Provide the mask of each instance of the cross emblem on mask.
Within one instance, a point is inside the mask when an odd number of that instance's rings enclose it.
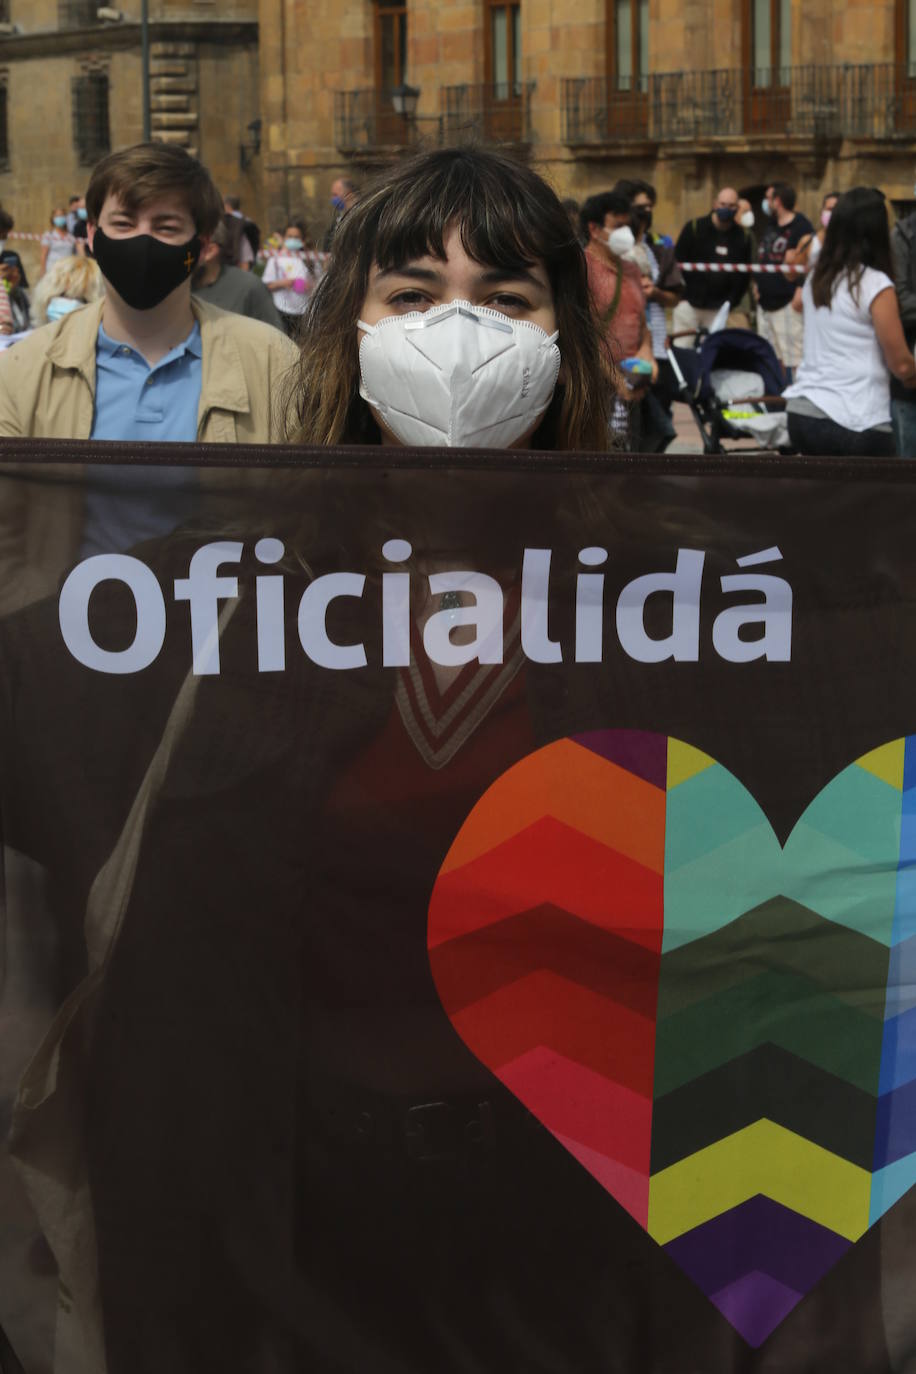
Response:
[[[194,265],[195,260],[189,249],[186,259],[185,258],[184,264],[187,272],[190,273]]]

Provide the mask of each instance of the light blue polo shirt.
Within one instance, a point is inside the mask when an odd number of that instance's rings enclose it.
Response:
[[[100,325],[96,348],[96,388],[94,417],[90,438],[94,440],[129,442],[195,442],[202,382],[202,348],[199,324],[195,321],[188,337],[152,367],[132,346],[111,339]],[[90,467],[86,497],[84,531],[79,553],[80,559],[94,554],[124,551],[143,541],[164,535],[196,516],[199,506],[197,475],[193,468],[115,465]]]

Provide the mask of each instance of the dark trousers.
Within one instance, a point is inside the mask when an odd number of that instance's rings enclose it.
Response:
[[[896,452],[893,434],[889,431],[882,431],[874,428],[859,432],[848,429],[827,418],[821,419],[789,412],[788,417],[789,438],[793,448],[803,455],[843,457],[848,456],[881,457],[894,457]]]

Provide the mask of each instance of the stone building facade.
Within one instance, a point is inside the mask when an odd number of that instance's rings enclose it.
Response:
[[[573,10],[565,0],[150,0],[152,134],[199,151],[225,192],[235,192],[266,228],[303,212],[318,239],[330,222],[329,184],[342,171],[359,180],[407,148],[478,135],[515,146],[565,194],[581,198],[625,175],[646,177],[659,189],[658,222],[669,229],[708,209],[717,186],[729,182],[754,196],[775,176],[794,181],[809,214],[825,191],[861,183],[881,185],[899,210],[912,204],[916,171],[916,0],[581,0]],[[142,137],[140,0],[113,0],[115,18],[99,20],[97,0],[0,0],[0,196],[21,229],[42,232],[54,205],[84,187],[91,163],[104,146],[123,146]],[[421,93],[412,115],[397,113],[390,92],[408,83]],[[27,266],[38,253],[25,242]]]
[[[561,0],[260,0],[263,213],[275,220],[302,209],[318,231],[328,222],[328,186],[336,173],[347,169],[358,179],[405,147],[479,133],[516,144],[564,194],[581,198],[626,174],[650,179],[659,188],[658,222],[671,228],[708,209],[717,186],[728,182],[759,198],[767,181],[779,176],[797,184],[803,209],[816,212],[822,193],[860,183],[881,185],[899,210],[911,204],[916,173],[916,0],[582,0],[574,7]],[[396,115],[389,91],[405,82],[420,90],[415,116]]]
[[[102,152],[140,141],[143,131],[140,0],[112,0],[111,11],[122,18],[98,20],[99,0],[7,0],[0,7],[0,202],[14,215],[17,232],[43,233],[55,206],[84,191],[92,164]],[[251,155],[252,135],[247,126],[257,118],[259,103],[257,0],[149,0],[151,123],[153,137],[192,148],[207,162],[224,193],[238,193],[253,208],[259,200],[258,160]],[[39,246],[27,239],[16,242],[28,269],[37,270]]]

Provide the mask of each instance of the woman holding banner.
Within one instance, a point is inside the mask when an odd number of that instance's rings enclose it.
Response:
[[[893,280],[887,212],[883,194],[878,189],[859,187],[840,196],[831,215],[819,258],[803,289],[804,351],[797,381],[787,389],[789,437],[797,451],[809,455],[894,457],[895,453],[890,407],[890,373],[909,388],[916,387],[916,362],[905,340]]]
[[[769,1041],[780,1024],[759,979],[786,966],[785,908],[776,902],[772,958],[755,917],[740,939],[673,970],[675,997],[727,969],[722,1017],[687,1036],[668,1017],[669,1077],[657,1113],[653,1083],[670,792],[706,777],[721,744],[746,762],[782,818],[800,813],[797,750],[797,701],[819,679],[749,662],[763,641],[738,643],[740,671],[723,675],[708,598],[776,563],[813,536],[781,482],[664,477],[649,484],[626,464],[499,456],[508,443],[601,446],[607,416],[578,250],[541,182],[492,154],[441,153],[391,177],[400,198],[425,176],[428,201],[417,229],[382,186],[358,237],[317,295],[341,334],[324,321],[326,397],[307,379],[301,417],[311,439],[481,444],[480,461],[431,451],[280,452],[255,492],[226,466],[219,511],[100,567],[98,557],[76,564],[62,592],[0,621],[0,807],[5,845],[42,865],[86,968],[28,1066],[13,1117],[13,1146],[60,1268],[57,1374],[653,1374],[882,1368],[877,1246],[842,1258],[845,1286],[810,1295],[758,1360],[737,1325],[746,1311],[778,1323],[799,1292],[739,1266],[770,1255],[773,1214],[790,1274],[805,1273],[794,1236],[728,1163],[709,1166],[749,1222],[700,1242],[705,1290],[649,1230],[650,1174],[664,1178],[683,1139],[694,1155],[744,1124],[759,1070],[766,1116],[778,1078],[807,1110],[822,1081],[756,1055],[715,1093],[685,1100],[673,1075],[684,1046],[747,1043],[732,1010],[730,969],[752,986],[747,1008]],[[698,821],[696,858],[721,807],[730,859],[769,878],[776,851],[757,847],[761,813],[730,789],[670,804]],[[848,747],[843,696],[808,751],[808,780]],[[685,920],[704,920],[707,895],[745,890],[714,850]],[[822,632],[814,605],[800,627],[828,668],[849,652],[830,615]],[[74,626],[103,654],[148,653],[144,666],[101,671],[69,649]],[[814,551],[832,594],[848,543],[821,519]],[[611,594],[643,637],[635,654],[611,637]],[[821,993],[808,996],[812,1044],[834,1040]],[[568,761],[520,776],[515,766],[554,744]],[[836,986],[861,1003],[861,943]],[[689,1159],[673,1206],[693,1215],[697,1173]],[[843,1213],[865,1167],[829,1179]],[[843,1092],[840,1109],[875,1116],[865,1091]],[[495,632],[460,602],[476,584]],[[731,816],[750,815],[752,842],[736,847]],[[81,611],[61,614],[88,569]],[[667,1112],[660,1158],[649,1126]],[[764,1135],[763,1169],[783,1183]],[[855,701],[884,699],[866,677]],[[858,738],[884,739],[866,713]],[[680,868],[696,873],[695,850],[681,848]],[[596,593],[607,563],[608,615]],[[659,731],[687,741],[675,757]],[[831,969],[817,942],[807,958]]]
[[[152,673],[103,678],[130,720],[126,763],[97,777],[78,765],[80,818],[105,812],[92,836],[55,850],[51,824],[17,799],[11,842],[57,874],[72,898],[89,968],[33,1063],[16,1118],[16,1144],[68,1292],[57,1335],[79,1374],[377,1372],[456,1374],[528,1367],[529,1329],[544,1350],[560,1349],[558,1369],[611,1368],[630,1306],[626,1281],[603,1319],[605,1257],[626,1217],[597,1218],[590,1177],[457,1037],[433,980],[427,951],[428,901],[446,852],[481,793],[534,748],[591,716],[588,697],[618,677],[590,659],[574,714],[544,678],[559,636],[571,633],[572,604],[549,611],[544,561],[526,595],[540,605],[539,656],[527,661],[521,643],[523,545],[543,554],[570,510],[545,501],[537,463],[493,473],[486,502],[473,480],[452,482],[428,447],[419,473],[389,457],[386,499],[345,462],[273,472],[253,516],[249,491],[227,468],[222,523],[182,528],[144,552],[162,585],[197,598],[202,546],[236,533],[247,550],[218,632],[219,673],[189,671],[186,604],[173,605],[184,632],[158,654]],[[304,333],[299,435],[310,443],[603,450],[611,385],[590,307],[583,252],[556,197],[533,172],[489,151],[444,150],[413,160],[365,195],[339,226],[331,271],[315,291]],[[20,638],[7,657],[85,703],[91,720],[72,737],[89,742],[109,709],[76,660],[63,661],[56,602],[47,600],[3,627]],[[368,567],[364,597],[338,597],[321,620],[338,644],[366,645],[367,671],[334,673],[293,646],[307,589],[354,567]],[[596,501],[573,502],[574,543],[554,558],[553,585],[575,587],[579,544],[627,546],[627,519]],[[461,587],[421,590],[433,571],[479,567],[499,608],[490,648]],[[387,642],[378,609],[393,585],[403,598],[405,642]],[[118,643],[125,606],[102,592],[92,605]],[[49,1186],[46,1149],[60,1153],[66,1187]],[[51,1086],[44,1069],[59,1056],[66,1068]],[[34,757],[27,772],[38,784],[47,771]]]

